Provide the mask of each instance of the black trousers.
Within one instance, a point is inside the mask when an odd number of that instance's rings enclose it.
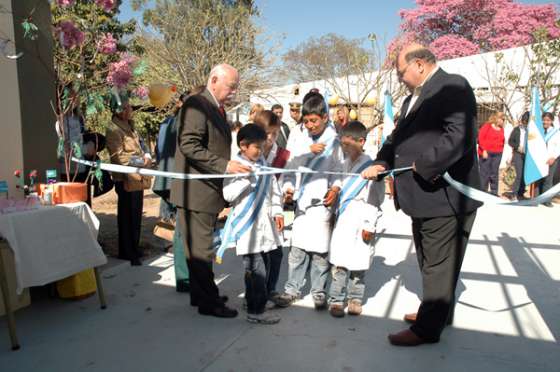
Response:
[[[123,182],[115,182],[115,190],[118,196],[117,219],[118,224],[119,246],[119,258],[127,260],[139,259],[142,253],[139,247],[143,206],[143,190],[130,192],[124,190]]]
[[[412,227],[418,262],[422,277],[423,297],[422,302],[418,310],[416,322],[410,329],[418,336],[428,341],[438,341],[441,333],[446,325],[448,318],[453,316],[455,300],[455,291],[469,237],[476,215],[476,211],[464,215],[428,218],[413,218]]]
[[[512,158],[512,163],[514,167],[516,173],[516,177],[512,186],[512,195],[519,197],[524,195],[526,186],[524,180],[524,174],[525,154],[522,154],[516,151],[513,151]]]
[[[490,187],[490,193],[497,195],[498,193],[499,167],[501,161],[502,153],[488,153],[488,159],[480,158],[479,161],[482,191],[488,192],[488,187]]]
[[[205,309],[212,309],[216,307],[223,306],[223,302],[219,299],[219,291],[214,281],[214,276],[212,264],[215,255],[212,246],[214,229],[217,218],[217,214],[212,214],[194,211],[182,208],[177,208],[178,226],[182,235],[190,278],[190,289],[191,303]]]

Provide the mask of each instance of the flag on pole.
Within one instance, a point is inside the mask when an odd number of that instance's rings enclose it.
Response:
[[[385,92],[384,107],[383,128],[382,132],[381,145],[383,144],[387,137],[391,134],[395,127],[394,119],[393,110],[392,98],[388,90]]]
[[[549,167],[546,163],[548,158],[541,112],[539,93],[537,87],[532,87],[532,93],[530,113],[530,117],[527,129],[527,135],[526,152],[524,170],[524,179],[526,186],[533,183],[548,175]]]

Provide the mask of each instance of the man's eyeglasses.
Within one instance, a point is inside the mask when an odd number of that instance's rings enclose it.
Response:
[[[400,72],[397,68],[397,76],[400,80],[403,77],[406,72],[408,68],[415,60],[412,60],[408,62],[403,70],[400,70]]]

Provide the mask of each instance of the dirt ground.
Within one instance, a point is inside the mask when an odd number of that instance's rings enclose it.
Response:
[[[117,257],[118,253],[117,205],[117,196],[113,188],[113,190],[104,195],[93,199],[92,208],[100,222],[100,226],[98,239],[105,253],[112,257]],[[159,211],[160,197],[155,194],[150,189],[144,191],[144,197],[142,225],[140,244],[146,257],[151,257],[163,252],[166,248],[170,246],[170,243],[153,235],[153,229],[158,220]]]

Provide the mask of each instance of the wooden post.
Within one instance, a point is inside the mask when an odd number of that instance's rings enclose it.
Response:
[[[16,331],[15,319],[11,305],[10,298],[9,288],[6,275],[6,269],[2,255],[0,251],[0,289],[4,303],[6,311],[6,315],[8,323],[8,328],[12,346],[12,350],[19,350],[20,346],[18,342]],[[0,242],[4,240],[0,238]]]

